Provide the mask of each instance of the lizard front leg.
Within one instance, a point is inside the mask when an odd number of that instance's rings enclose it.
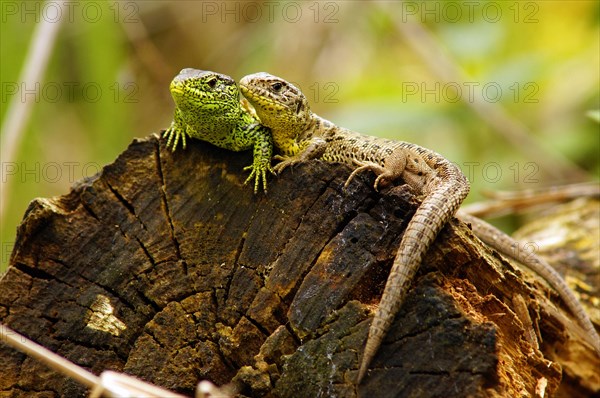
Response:
[[[173,121],[168,129],[163,132],[163,137],[168,139],[167,140],[166,146],[168,149],[172,142],[172,151],[175,151],[180,138],[181,138],[183,149],[186,149],[186,144],[187,126],[183,120],[179,111],[178,108],[175,112]]]
[[[303,141],[298,145],[298,149],[296,154],[292,156],[285,156],[277,155],[273,158],[280,161],[278,164],[274,166],[274,170],[278,175],[286,168],[305,161],[318,158],[322,156],[326,149],[327,145],[326,141],[319,137],[312,137],[311,139]]]
[[[253,143],[253,164],[244,168],[244,170],[251,170],[250,174],[245,181],[244,184],[246,184],[254,178],[254,193],[257,193],[258,189],[262,182],[263,189],[266,194],[267,190],[267,172],[274,173],[274,171],[271,165],[271,160],[273,148],[273,143],[271,134],[267,129],[257,123],[256,125],[250,126],[244,134],[247,135],[246,139]]]

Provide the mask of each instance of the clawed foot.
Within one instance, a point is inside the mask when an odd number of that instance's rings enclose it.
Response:
[[[244,171],[251,170],[250,174],[244,182],[245,185],[254,178],[254,193],[256,194],[261,183],[262,180],[263,191],[267,194],[267,171],[274,175],[275,173],[269,162],[262,162],[260,163],[251,165],[244,168]]]
[[[325,140],[320,137],[312,137],[311,139],[303,141],[298,144],[298,148],[291,152],[296,154],[292,156],[285,156],[277,155],[273,159],[281,161],[274,168],[275,172],[279,174],[288,167],[302,162],[321,157],[324,153],[327,146]]]
[[[167,138],[166,146],[168,149],[172,142],[172,151],[174,152],[176,148],[180,138],[181,138],[182,146],[184,150],[186,147],[186,134],[179,129],[174,123],[163,133],[163,138]]]
[[[386,169],[382,166],[376,163],[370,162],[362,162],[357,160],[353,160],[355,165],[360,166],[354,170],[347,179],[344,185],[344,188],[347,188],[351,181],[357,174],[367,170],[373,171],[377,176],[374,183],[374,190],[378,191],[380,181],[384,185],[387,183],[388,173]]]
[[[290,166],[292,166],[303,161],[304,159],[300,157],[294,156],[296,157],[290,157],[278,155],[277,155],[273,157],[274,159],[280,161],[280,162],[273,167],[275,174],[279,175],[285,169]]]

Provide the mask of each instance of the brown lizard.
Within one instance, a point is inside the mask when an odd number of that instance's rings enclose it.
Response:
[[[358,374],[359,384],[402,304],[409,286],[421,263],[424,255],[439,232],[454,215],[469,192],[469,182],[458,167],[437,153],[414,144],[363,135],[337,126],[311,112],[307,99],[298,88],[284,80],[266,73],[258,73],[242,78],[240,82],[241,91],[254,108],[262,124],[271,129],[274,144],[284,156],[278,156],[281,161],[274,169],[279,172],[291,165],[308,159],[319,158],[326,161],[358,165],[346,182],[346,186],[357,173],[367,170],[377,173],[374,188],[400,178],[422,196],[423,200],[408,225],[402,239],[370,329]],[[539,257],[516,250],[518,242],[480,219],[462,213],[458,216],[471,224],[476,235],[505,255],[516,259],[536,272],[545,279],[555,288],[586,331],[590,342],[600,354],[600,339],[584,309],[559,274],[548,264]]]

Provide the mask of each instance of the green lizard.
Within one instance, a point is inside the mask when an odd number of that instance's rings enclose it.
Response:
[[[307,100],[299,89],[282,79],[265,73],[259,73],[243,77],[240,82],[241,91],[254,108],[262,124],[270,128],[275,145],[284,155],[281,162],[274,167],[279,173],[286,167],[307,159],[318,158],[332,162],[341,162],[358,166],[347,179],[346,186],[359,171],[372,170],[377,174],[375,189],[382,183],[388,183],[400,177],[425,197],[408,225],[393,263],[392,269],[371,326],[359,370],[358,379],[359,384],[402,303],[404,297],[425,253],[438,233],[457,211],[469,190],[469,183],[457,166],[433,151],[408,143],[367,136],[341,128],[311,112]],[[521,262],[544,278],[556,289],[588,334],[590,342],[600,354],[600,339],[584,309],[562,278],[552,267],[539,257],[514,249],[519,247],[518,242],[482,220],[461,212],[458,217],[471,224],[476,235],[500,252]]]
[[[173,141],[174,150],[180,137],[185,148],[186,134],[192,137],[206,140],[226,149],[239,150],[238,148],[246,146],[248,141],[259,143],[255,146],[255,163],[250,167],[253,171],[247,181],[254,175],[256,192],[261,178],[265,189],[266,169],[271,170],[269,160],[271,145],[268,131],[256,126],[256,121],[248,111],[242,108],[239,101],[239,93],[230,77],[212,72],[205,72],[191,69],[187,69],[174,79],[172,86],[172,94],[178,106],[173,124],[164,134],[168,138],[167,147]],[[515,241],[475,217],[466,221],[473,223],[475,232],[488,237],[488,244],[494,247],[502,246],[506,248]],[[324,152],[324,139],[312,136],[311,145],[304,139],[296,148],[288,152],[288,156],[292,156],[296,153],[313,154],[305,158],[318,156]],[[279,139],[278,146],[287,139],[280,131],[274,136]],[[535,264],[544,269],[540,262],[532,257],[528,257],[534,261],[529,267],[535,270]],[[392,181],[396,176],[384,173],[379,174]],[[560,293],[568,304],[567,295],[559,289]],[[227,115],[241,115],[241,121],[234,118]],[[295,157],[287,165],[295,163],[299,157]],[[547,276],[541,275],[548,280],[552,280],[553,275]],[[249,137],[244,135],[245,131],[250,131]],[[266,148],[261,151],[257,154],[257,148]],[[342,161],[345,159],[332,159],[332,161]],[[205,117],[199,121],[198,115]],[[362,136],[356,135],[360,142]],[[264,168],[259,166],[266,165],[270,167]],[[463,215],[463,219],[471,216]],[[242,141],[241,145],[235,142]],[[217,128],[224,125],[223,129]],[[357,169],[352,175],[356,175]]]
[[[243,169],[252,171],[244,183],[254,178],[254,192],[256,193],[261,182],[265,193],[267,189],[266,174],[273,171],[271,167],[271,159],[273,147],[272,137],[268,129],[260,125],[250,112],[241,106],[239,90],[234,80],[229,76],[209,71],[185,68],[171,81],[170,91],[176,106],[174,119],[170,127],[163,133],[167,140],[167,147],[171,145],[174,152],[180,139],[185,150],[186,144],[186,136],[206,141],[218,147],[234,151],[241,151],[253,149],[253,164]]]

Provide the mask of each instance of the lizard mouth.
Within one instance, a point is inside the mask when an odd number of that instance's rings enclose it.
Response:
[[[253,106],[262,101],[266,101],[269,99],[262,97],[261,99],[261,96],[253,91],[248,87],[240,82],[240,90],[243,95]]]
[[[269,97],[268,93],[259,87],[252,87],[248,85],[243,84],[243,78],[240,82],[240,90],[243,95],[253,106],[258,112],[262,109],[267,107],[267,105],[277,108],[281,107],[282,105],[273,99]]]
[[[170,90],[173,94],[178,94],[180,95],[184,93],[183,87],[179,86],[172,86]]]
[[[256,96],[254,92],[250,89],[248,85],[244,84],[242,79],[239,84],[240,90],[244,96],[248,97],[252,97],[254,98]]]

